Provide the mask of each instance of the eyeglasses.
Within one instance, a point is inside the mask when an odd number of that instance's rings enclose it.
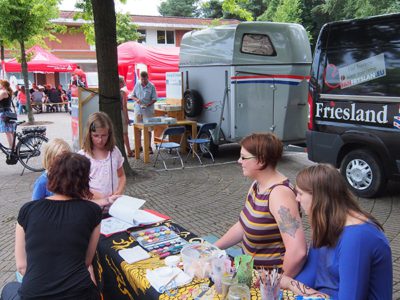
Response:
[[[245,156],[240,156],[240,159],[243,160],[247,160],[251,159],[256,158],[255,156],[243,157]]]

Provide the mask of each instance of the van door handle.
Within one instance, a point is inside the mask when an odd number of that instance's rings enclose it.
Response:
[[[296,105],[301,106],[305,106],[307,104],[305,103],[299,103]]]

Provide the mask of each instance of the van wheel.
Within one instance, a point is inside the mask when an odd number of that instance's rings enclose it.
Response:
[[[341,173],[344,177],[350,188],[356,195],[366,198],[370,198],[379,195],[385,187],[387,182],[382,165],[376,155],[370,151],[361,149],[350,151],[343,159],[340,169]]]
[[[195,117],[197,116],[201,113],[203,104],[203,99],[201,95],[198,91],[194,90],[186,90],[184,93],[184,107],[185,115],[189,117]]]

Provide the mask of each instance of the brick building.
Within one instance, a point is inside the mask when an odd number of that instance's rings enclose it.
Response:
[[[178,17],[146,16],[138,15],[132,15],[132,22],[138,25],[138,31],[142,34],[139,42],[154,46],[163,46],[161,47],[175,46],[179,47],[184,33],[194,30],[202,29],[206,28],[212,24],[213,19]],[[80,32],[72,32],[68,31],[64,34],[54,34],[61,42],[53,41],[46,41],[51,53],[60,58],[65,59],[80,65],[83,70],[88,73],[89,81],[91,76],[94,81],[97,77],[97,69],[95,47],[87,44],[84,34]],[[29,78],[32,82],[35,81],[40,84],[47,83],[56,84],[61,83],[65,86],[69,81],[70,73],[56,73],[50,74],[30,73]],[[74,11],[60,11],[60,17],[52,21],[55,23],[65,25],[70,29],[79,27],[83,24],[84,20],[73,20]],[[231,24],[240,23],[237,20],[223,20],[221,24]],[[18,79],[22,77],[19,73],[9,75],[15,75]],[[6,59],[12,58],[10,54],[6,52]]]

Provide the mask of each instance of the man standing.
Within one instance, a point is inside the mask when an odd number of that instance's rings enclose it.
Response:
[[[140,82],[137,82],[132,93],[127,98],[132,99],[136,102],[134,108],[134,119],[135,123],[143,122],[143,119],[153,117],[154,113],[154,104],[157,100],[156,90],[154,86],[148,79],[148,74],[145,70],[140,73]],[[151,132],[149,132],[149,139],[151,142]],[[154,153],[153,152],[151,146],[150,147],[150,154]]]

